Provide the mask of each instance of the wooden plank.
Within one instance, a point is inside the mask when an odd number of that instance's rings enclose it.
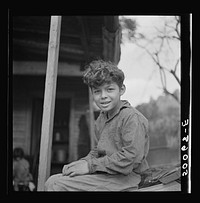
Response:
[[[89,95],[89,115],[90,113],[89,117],[90,119],[89,123],[90,135],[90,146],[92,149],[95,145],[94,134],[95,133],[94,130],[94,119],[93,102],[93,97],[91,91],[90,87],[89,89],[88,87]],[[89,52],[89,48],[87,40],[87,35],[83,20],[83,18],[79,16],[77,16],[77,18],[81,27],[81,31],[80,36],[82,45],[84,49],[85,57],[86,62],[89,58],[90,53]]]
[[[30,105],[29,100],[30,99],[21,97],[21,99],[19,99],[20,97],[20,95],[18,99],[15,98],[14,100],[13,109],[13,130],[12,128],[13,134],[13,143],[16,147],[16,145],[23,146],[24,153],[27,155],[30,153],[30,136],[31,132],[30,121]]]
[[[38,185],[37,190],[39,191],[43,191],[45,182],[49,176],[50,175],[51,155],[52,142],[53,122],[54,118],[55,100],[56,86],[57,78],[58,60],[60,40],[60,39],[61,16],[51,16],[50,34],[48,52],[48,57],[46,77],[45,86],[45,90],[43,110],[42,126],[41,133],[40,155],[39,160],[39,166]]]
[[[117,64],[118,64],[120,57],[121,50],[120,48],[121,34],[121,30],[119,24],[118,16],[105,16],[104,19],[104,23],[105,27],[103,27],[103,57],[105,60],[109,60]]]
[[[89,109],[90,117],[89,115],[90,119],[90,123],[89,121],[90,129],[90,137],[91,149],[95,146],[95,142],[94,133],[95,133],[94,126],[94,117],[93,102],[93,98],[92,93],[90,87],[89,89]]]
[[[13,74],[16,75],[44,75],[46,74],[46,70],[47,64],[46,62],[28,61],[13,61]],[[82,72],[80,70],[80,65],[76,64],[71,64],[64,62],[59,62],[58,67],[58,71],[57,75],[67,76],[82,76]]]
[[[93,102],[93,97],[91,91],[90,87],[89,89],[88,87],[89,95],[89,112],[90,116],[89,114],[90,120],[89,124],[90,134],[90,146],[92,149],[95,145],[94,134],[95,133],[94,130],[94,119]],[[81,31],[80,36],[83,47],[84,48],[85,58],[86,62],[88,59],[90,54],[89,53],[89,49],[87,41],[87,36],[83,21],[84,20],[80,17],[77,17],[81,26]]]
[[[87,36],[83,20],[83,18],[79,16],[77,16],[77,18],[79,22],[81,29],[80,36],[82,45],[84,49],[84,51],[85,59],[88,60],[89,56],[89,48],[88,43]]]
[[[113,33],[117,31],[119,27],[119,22],[118,18],[120,17],[117,16],[104,16],[104,24],[106,28],[108,31]]]

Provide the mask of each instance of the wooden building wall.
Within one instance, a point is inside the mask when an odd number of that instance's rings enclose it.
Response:
[[[26,98],[20,99],[20,95],[18,98],[18,96],[14,99],[13,104],[13,148],[18,147],[24,148],[23,149],[26,154],[29,154],[30,150],[31,131],[31,107],[30,100]]]
[[[26,154],[30,155],[35,153],[31,148],[33,145],[32,141],[34,136],[33,131],[34,126],[33,125],[34,103],[37,99],[43,100],[44,94],[45,76],[41,75],[36,76],[32,75],[14,75],[13,78],[13,148],[18,146],[23,148]],[[58,76],[57,82],[56,99],[61,98],[70,98],[71,102],[70,116],[69,127],[70,125],[69,150],[69,161],[76,160],[78,157],[78,149],[79,127],[79,123],[81,115],[85,114],[89,108],[88,94],[88,90],[87,86],[83,84],[81,77],[75,76],[77,77]]]

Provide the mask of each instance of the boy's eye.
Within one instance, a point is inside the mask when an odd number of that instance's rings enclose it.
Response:
[[[113,91],[115,89],[113,88],[108,88],[108,91]]]
[[[97,90],[93,90],[93,91],[95,94],[100,93],[100,90],[96,89]]]

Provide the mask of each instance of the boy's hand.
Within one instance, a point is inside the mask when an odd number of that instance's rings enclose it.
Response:
[[[62,170],[63,175],[67,175],[67,176],[69,175],[71,177],[78,175],[82,175],[90,173],[89,172],[89,170],[87,161],[83,160],[77,160],[79,161],[75,161],[69,164],[65,165],[64,166]]]

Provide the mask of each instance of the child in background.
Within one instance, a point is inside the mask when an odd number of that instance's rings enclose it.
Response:
[[[29,171],[29,163],[24,157],[24,152],[22,148],[15,148],[13,154],[13,177],[14,191],[33,191],[35,187],[32,181],[33,180],[32,175]]]
[[[129,191],[137,189],[141,179],[140,173],[149,168],[146,159],[149,149],[148,122],[146,118],[137,110],[130,105],[128,101],[122,100],[120,99],[126,89],[123,83],[124,79],[124,74],[115,64],[101,60],[95,60],[85,66],[86,68],[83,78],[84,82],[90,87],[94,101],[101,110],[100,114],[95,123],[95,134],[96,146],[91,150],[87,156],[63,166],[62,174],[53,175],[45,182],[45,191]]]

